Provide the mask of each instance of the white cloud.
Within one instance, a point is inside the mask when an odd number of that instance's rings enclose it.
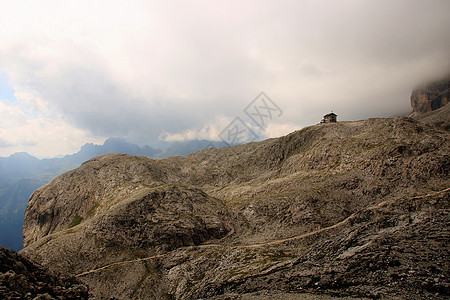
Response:
[[[285,124],[287,123],[282,124],[273,122],[270,122],[266,128],[264,130],[264,135],[267,137],[278,137],[286,135],[294,131],[299,130],[302,128],[297,125],[293,124]]]
[[[76,135],[85,139],[118,136],[150,144],[161,136],[169,140],[215,137],[222,125],[219,118],[234,119],[260,91],[265,91],[284,112],[279,120],[266,129],[266,135],[272,136],[290,129],[317,123],[325,113],[335,109],[341,120],[361,119],[372,116],[389,116],[409,111],[409,92],[416,84],[449,71],[450,38],[448,34],[450,2],[445,0],[353,1],[291,1],[184,1],[31,1],[0,1],[4,13],[0,19],[0,66],[7,74],[21,102],[34,101],[20,107],[25,119],[35,122],[40,118],[38,129],[49,123],[60,129],[66,126],[79,131]],[[9,127],[7,135],[19,135],[18,127]],[[41,133],[42,140],[51,139],[52,130]],[[63,134],[58,138],[72,140]]]
[[[183,141],[193,140],[197,139],[202,140],[220,141],[220,134],[232,121],[232,119],[225,116],[220,115],[215,117],[213,121],[210,123],[197,130],[195,129],[189,129],[182,132],[173,134],[165,132],[160,135],[160,139],[168,142]]]
[[[41,99],[33,99],[29,94],[23,93],[16,93],[19,104],[13,105],[0,102],[0,112],[2,117],[0,120],[0,156],[6,156],[18,151],[25,151],[39,157],[45,157],[54,156],[62,154],[73,153],[87,140],[99,141],[99,139],[89,135],[84,131],[72,126],[64,121],[61,116],[53,115],[50,117],[42,112],[41,108],[45,108],[45,104],[39,103]]]

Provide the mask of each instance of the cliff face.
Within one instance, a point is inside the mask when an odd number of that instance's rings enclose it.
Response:
[[[449,102],[450,88],[450,74],[448,77],[442,80],[431,83],[418,88],[414,90],[411,95],[411,105],[413,109],[413,112],[425,113],[441,108]]]
[[[78,169],[65,173],[33,194],[26,209],[24,227],[25,248],[21,253],[56,271],[79,276],[98,298],[116,297],[122,299],[195,299],[220,297],[258,299],[301,296],[307,294],[328,299],[333,296],[370,297],[395,296],[410,298],[447,298],[450,284],[448,276],[450,251],[446,244],[450,237],[448,228],[450,145],[448,129],[442,122],[449,114],[450,106],[446,106],[418,119],[403,117],[318,125],[306,128],[283,137],[239,146],[203,150],[186,156],[159,160],[119,154],[104,155],[86,162]]]
[[[18,254],[0,246],[0,294],[3,299],[88,299],[88,287],[75,278],[63,277],[58,277],[49,273],[48,271]]]

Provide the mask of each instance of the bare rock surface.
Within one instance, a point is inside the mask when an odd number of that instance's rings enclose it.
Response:
[[[377,298],[381,297],[403,299],[448,299],[450,284],[448,277],[448,260],[450,253],[448,247],[449,227],[448,210],[450,198],[450,190],[425,197],[392,200],[356,213],[349,221],[341,225],[339,229],[315,235],[316,241],[309,241],[305,239],[299,239],[276,245],[268,245],[260,249],[247,248],[241,249],[240,255],[247,258],[245,265],[238,261],[229,270],[222,270],[227,280],[214,280],[212,276],[205,284],[199,283],[196,292],[191,298],[211,298],[218,294],[240,294],[249,291],[267,291],[282,293],[291,291],[301,291],[305,294],[327,294],[333,296],[345,296]],[[291,259],[293,248],[302,248],[313,242],[312,250]],[[265,266],[258,256],[274,259],[273,263]],[[234,275],[240,270],[246,270],[238,276]],[[187,264],[196,264],[190,260]],[[217,278],[217,273],[210,275]]]
[[[432,111],[440,108],[444,106],[449,102],[450,98],[450,74],[447,77],[440,80],[435,81],[419,87],[412,91],[411,98],[411,105],[413,109],[413,112],[424,113]]]
[[[204,150],[185,156],[158,160],[120,154],[103,155],[86,162],[78,169],[65,173],[32,194],[25,213],[24,232],[25,248],[21,253],[53,270],[77,276],[87,284],[97,298],[140,299],[263,299],[277,296],[331,299],[335,297],[372,298],[444,299],[449,296],[449,221],[448,210],[450,147],[448,129],[448,106],[422,116],[376,119],[311,126],[282,137],[245,145]]]
[[[2,299],[88,299],[88,287],[73,277],[63,277],[52,274],[42,267],[16,253],[5,248],[0,247],[0,295]]]

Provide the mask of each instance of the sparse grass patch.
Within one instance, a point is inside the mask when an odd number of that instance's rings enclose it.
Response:
[[[69,222],[68,228],[70,228],[74,227],[78,225],[82,222],[83,218],[77,214],[77,216],[76,214],[70,223]]]
[[[86,214],[89,219],[91,217],[94,216],[96,211],[99,206],[100,205],[96,202],[95,201],[92,207],[87,213],[88,214]]]
[[[63,234],[67,235],[68,234],[72,234],[76,232],[75,230],[71,228],[71,229],[66,230]]]

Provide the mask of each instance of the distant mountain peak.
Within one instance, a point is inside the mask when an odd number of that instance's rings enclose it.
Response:
[[[37,158],[33,156],[26,152],[15,152],[9,156],[9,158],[14,159],[34,159],[38,160]]]

